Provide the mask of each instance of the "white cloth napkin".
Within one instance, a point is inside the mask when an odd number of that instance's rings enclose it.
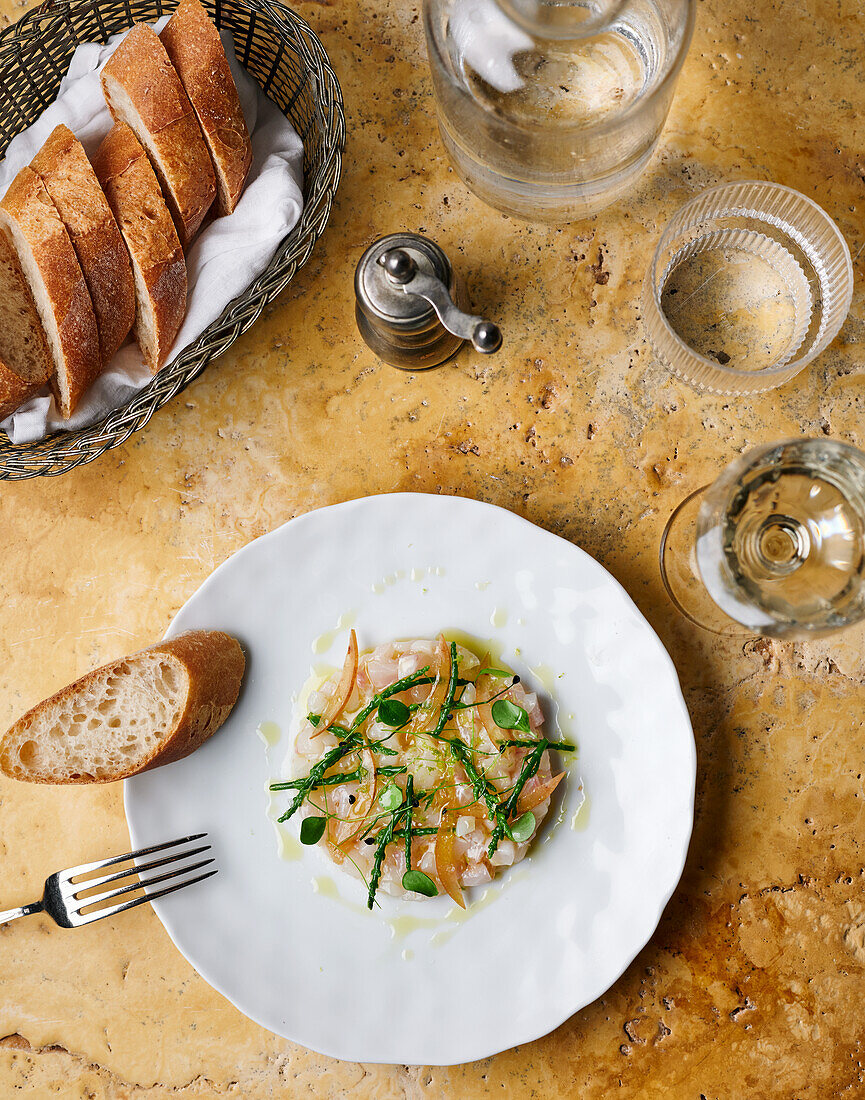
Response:
[[[199,234],[186,256],[189,289],[187,313],[169,359],[193,341],[220,314],[226,305],[264,271],[282,239],[296,225],[302,210],[302,142],[287,119],[236,61],[231,34],[220,32],[237,88],[253,146],[253,160],[246,188],[233,214],[214,220]],[[102,95],[99,72],[126,32],[113,36],[106,44],[86,43],[76,48],[55,102],[27,129],[12,139],[0,167],[0,195],[22,167],[27,165],[56,125],[66,123],[91,156],[113,123]],[[36,440],[58,430],[72,431],[97,422],[108,412],[123,405],[153,377],[131,338],[121,349],[83,397],[71,419],[63,421],[47,387],[0,423],[14,444]],[[165,16],[153,25],[157,33],[169,18]]]

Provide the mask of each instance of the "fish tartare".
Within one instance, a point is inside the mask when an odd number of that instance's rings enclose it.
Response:
[[[549,748],[572,752],[575,746],[543,736],[544,717],[536,694],[526,691],[516,675],[446,638],[389,642],[360,655],[353,630],[343,668],[309,691],[287,768],[292,777],[270,787],[293,795],[281,821],[301,812],[301,841],[321,845],[339,866],[366,881],[370,909],[378,891],[421,898],[444,892],[464,908],[462,889],[491,881],[499,868],[515,865],[525,856],[564,773],[552,774]]]

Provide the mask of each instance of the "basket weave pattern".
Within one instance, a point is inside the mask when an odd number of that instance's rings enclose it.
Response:
[[[285,287],[309,255],[327,223],[340,173],[345,127],[341,90],[322,45],[307,24],[290,10],[270,0],[202,0],[217,25],[232,32],[238,59],[291,121],[304,144],[304,208],[299,222],[281,243],[265,271],[191,344],[167,365],[122,408],[112,412],[96,425],[70,433],[61,432],[37,442],[13,445],[0,430],[0,480],[13,480],[64,473],[123,443],[248,328]],[[0,33],[0,152],[54,100],[75,48],[82,42],[101,41],[139,21],[153,22],[174,7],[159,0],[49,0]]]

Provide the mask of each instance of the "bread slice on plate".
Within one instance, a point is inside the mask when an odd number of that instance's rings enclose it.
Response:
[[[10,778],[39,783],[78,783],[115,781],[186,757],[212,735],[226,719],[238,697],[245,666],[244,656],[238,641],[222,631],[192,631],[96,669],[28,711],[0,740],[0,771]]]
[[[9,233],[46,333],[53,362],[52,383],[62,416],[67,419],[74,410],[82,394],[99,373],[102,365],[97,326],[90,295],[68,232],[39,175],[28,166],[21,169],[10,185],[0,204],[0,222]]]
[[[215,180],[209,154],[192,105],[160,39],[147,24],[136,24],[116,49],[103,69],[101,79],[105,99],[115,120],[126,122],[133,130],[149,156],[159,179],[182,245],[186,249],[215,198]]]
[[[95,172],[123,236],[132,262],[136,300],[135,335],[145,360],[154,374],[160,368],[174,343],[186,311],[187,279],[185,260],[179,239],[152,167],[142,147],[126,123],[116,123],[101,144],[93,160]]]
[[[98,329],[103,366],[108,364],[131,330],[135,313],[135,296],[133,276],[128,254],[114,217],[83,148],[72,132],[64,125],[58,125],[31,162],[31,168],[39,175],[68,231],[90,294]]]
[[[161,39],[196,113],[211,157],[216,178],[217,196],[216,203],[218,215],[229,214],[235,209],[246,180],[252,160],[252,148],[234,80],[216,27],[211,21],[199,0],[182,0],[160,35]]]
[[[0,228],[0,419],[5,418],[49,380],[52,368],[52,361],[45,334],[33,299],[16,253],[5,231]]]

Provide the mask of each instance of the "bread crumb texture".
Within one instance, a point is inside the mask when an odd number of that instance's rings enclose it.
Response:
[[[188,687],[188,674],[179,661],[163,654],[144,654],[94,673],[85,687],[73,685],[69,694],[56,697],[38,715],[28,714],[9,731],[0,758],[4,770],[15,779],[39,777],[48,782],[64,782],[83,779],[104,780],[140,767],[160,746],[178,722]]]

